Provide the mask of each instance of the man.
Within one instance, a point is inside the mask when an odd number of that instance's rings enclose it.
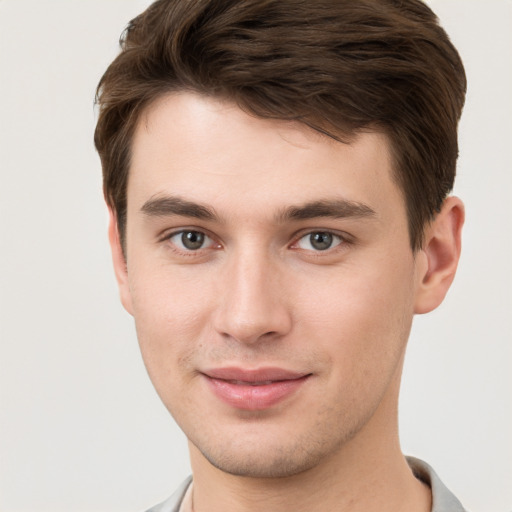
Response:
[[[403,456],[399,446],[397,408],[401,370],[413,315],[429,312],[440,304],[456,274],[464,212],[461,200],[448,196],[453,184],[457,154],[457,125],[463,105],[466,83],[461,60],[429,8],[417,0],[303,1],[293,0],[160,0],[131,22],[123,38],[121,52],[104,75],[97,90],[100,113],[94,141],[102,159],[105,197],[111,213],[109,234],[122,303],[134,317],[143,358],[157,392],[189,440],[193,476],[168,500],[151,511],[179,511],[463,511],[462,506],[424,462]]]

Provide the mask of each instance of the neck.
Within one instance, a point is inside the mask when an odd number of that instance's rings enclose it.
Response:
[[[299,512],[323,512],[327,511],[346,512],[428,512],[431,508],[431,490],[416,479],[401,452],[398,439],[397,400],[399,382],[393,398],[385,398],[369,422],[349,441],[319,464],[301,473],[292,476],[279,478],[253,478],[228,474],[210,464],[196,447],[190,443],[190,451],[194,480],[193,494],[194,512],[254,512],[258,511],[285,512],[292,510]]]

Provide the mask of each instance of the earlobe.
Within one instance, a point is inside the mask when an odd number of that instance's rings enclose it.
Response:
[[[115,274],[119,289],[120,297],[122,303],[127,312],[133,315],[131,296],[128,280],[128,276],[127,265],[120,238],[116,213],[109,207],[109,227],[108,232],[114,269]]]
[[[458,197],[449,197],[445,201],[441,210],[430,224],[426,228],[424,244],[419,261],[426,262],[419,271],[414,313],[421,314],[430,312],[441,304],[454,278],[458,264],[461,248],[461,233],[464,220],[464,205]]]

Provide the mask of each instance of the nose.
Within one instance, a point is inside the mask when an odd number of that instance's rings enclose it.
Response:
[[[278,264],[272,264],[265,255],[251,254],[247,253],[232,257],[223,270],[219,285],[219,299],[214,321],[216,331],[225,337],[243,344],[253,344],[266,340],[274,340],[286,335],[292,328],[292,318],[290,309],[287,304],[288,298],[285,294],[283,276]]]

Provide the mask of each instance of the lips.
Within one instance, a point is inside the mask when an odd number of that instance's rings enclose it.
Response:
[[[294,394],[304,385],[311,375],[277,368],[244,369],[231,367],[205,370],[203,374],[209,387],[216,397],[233,407],[246,410],[264,410],[277,404]]]

